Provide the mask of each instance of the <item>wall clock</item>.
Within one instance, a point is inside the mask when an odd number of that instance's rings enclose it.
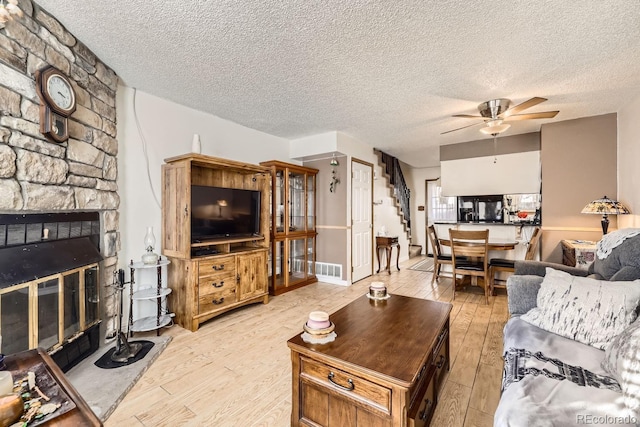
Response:
[[[47,138],[60,143],[65,141],[69,138],[68,117],[76,110],[76,96],[70,81],[61,71],[51,66],[35,72],[37,92],[41,100],[40,111],[40,130]]]

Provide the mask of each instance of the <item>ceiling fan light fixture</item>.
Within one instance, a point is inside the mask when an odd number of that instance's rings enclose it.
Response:
[[[504,132],[510,128],[511,124],[503,124],[503,120],[497,119],[495,120],[491,120],[487,122],[487,126],[480,129],[480,132],[487,135],[496,135]]]

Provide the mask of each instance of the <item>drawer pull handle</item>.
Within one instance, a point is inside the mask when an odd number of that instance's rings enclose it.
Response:
[[[212,266],[213,270],[220,271],[220,270],[224,270],[224,264],[218,266],[214,265]]]
[[[223,303],[224,301],[224,297],[220,298],[219,300],[215,300],[215,298],[212,302],[213,304],[218,305]]]
[[[444,365],[446,359],[444,355],[440,355],[439,359],[436,366],[438,370],[439,369],[443,367],[442,366]]]
[[[349,385],[348,386],[344,386],[334,381],[335,374],[331,371],[328,375],[328,380],[336,386],[344,390],[349,391],[353,391],[355,388],[355,386],[352,379],[348,379],[347,381]]]
[[[425,399],[425,401],[426,405],[424,410],[420,412],[419,417],[421,421],[426,421],[431,411],[431,407],[433,403],[430,399]]]
[[[420,379],[424,373],[425,369],[426,371],[427,366],[425,363],[421,369],[417,377],[417,379]]]
[[[212,286],[216,288],[220,288],[224,286],[224,281],[219,282],[221,283],[215,282],[214,283],[213,281]]]

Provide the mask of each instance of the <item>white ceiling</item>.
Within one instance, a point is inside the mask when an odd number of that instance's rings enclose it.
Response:
[[[497,0],[401,1],[379,0],[181,0],[36,0],[121,77],[123,84],[267,133],[291,139],[337,130],[393,155],[415,167],[438,165],[438,145],[487,138],[475,127],[444,135],[439,133],[469,124],[468,119],[452,118],[451,114],[477,114],[477,103],[500,97],[512,99],[512,106],[536,95],[550,100],[524,112],[561,110],[555,119],[514,122],[504,136],[535,131],[544,123],[615,112],[640,93],[640,0],[569,0],[565,1]]]

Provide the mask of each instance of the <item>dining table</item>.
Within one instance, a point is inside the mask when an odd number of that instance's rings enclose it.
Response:
[[[496,239],[491,239],[487,244],[487,251],[503,251],[514,250],[518,243],[518,242],[514,240]],[[476,276],[465,276],[460,283],[456,282],[456,289],[458,289],[458,286],[463,287],[470,283],[471,285],[475,286],[479,286],[484,289],[485,284],[483,279]],[[449,239],[439,238],[439,242],[441,246],[447,247],[451,247],[451,242]],[[466,282],[465,278],[469,278],[470,280]],[[469,243],[472,244],[478,244],[476,243]]]

